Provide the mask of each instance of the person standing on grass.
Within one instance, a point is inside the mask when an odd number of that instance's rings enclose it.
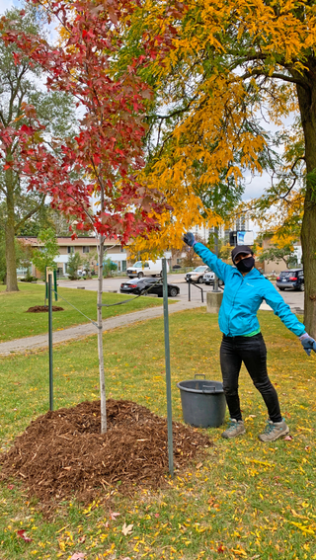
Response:
[[[289,433],[289,428],[282,417],[277,393],[267,374],[267,351],[256,314],[261,304],[264,299],[289,330],[298,336],[306,353],[310,355],[312,350],[316,352],[316,341],[306,333],[304,326],[291,311],[289,307],[271,283],[255,267],[255,260],[251,248],[247,246],[237,246],[232,250],[231,255],[234,267],[225,263],[201,243],[196,242],[193,234],[189,232],[183,236],[184,242],[191,247],[224,283],[225,287],[223,298],[219,313],[219,326],[223,336],[220,351],[220,361],[223,380],[223,387],[230,415],[230,422],[228,427],[221,435],[225,438],[232,438],[244,434],[246,430],[242,417],[238,392],[238,378],[243,361],[255,386],[261,394],[268,409],[269,417],[265,432],[259,435],[259,439],[264,442],[271,442]]]

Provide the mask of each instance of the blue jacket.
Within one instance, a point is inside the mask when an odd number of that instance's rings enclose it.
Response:
[[[257,269],[253,268],[248,274],[244,276],[234,267],[223,262],[213,253],[201,243],[194,244],[194,250],[211,269],[225,284],[223,298],[219,313],[219,326],[221,331],[227,336],[241,336],[246,335],[259,329],[260,327],[256,314],[263,300],[272,308],[274,312],[282,321],[288,329],[298,336],[302,335],[305,331],[305,327],[292,312],[281,296],[270,282]]]

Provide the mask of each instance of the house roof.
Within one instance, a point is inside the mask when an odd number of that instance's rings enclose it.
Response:
[[[97,247],[99,242],[98,239],[99,238],[86,236],[73,239],[70,237],[64,236],[56,237],[57,244],[61,247],[66,246],[72,246],[76,247],[85,246],[93,246]],[[17,236],[17,238],[25,244],[36,247],[43,245],[36,236]],[[104,243],[105,246],[111,246],[115,245],[120,246],[120,242],[117,240],[106,240]]]

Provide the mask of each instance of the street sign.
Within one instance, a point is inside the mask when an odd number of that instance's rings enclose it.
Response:
[[[253,231],[231,231],[229,234],[229,242],[231,246],[242,245],[246,245],[250,246],[254,244],[254,235]]]
[[[253,231],[237,231],[237,245],[253,245],[254,243],[254,235]]]

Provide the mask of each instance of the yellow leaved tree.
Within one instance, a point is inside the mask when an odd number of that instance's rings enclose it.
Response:
[[[173,0],[144,0],[128,22],[126,48],[122,53],[121,64],[126,64],[131,54],[141,55],[143,46],[151,45],[151,61],[141,73],[156,94],[148,108],[147,165],[142,178],[150,186],[162,192],[173,209],[159,217],[161,232],[152,232],[147,240],[139,240],[138,247],[144,251],[149,244],[157,250],[181,243],[181,232],[203,219],[215,226],[235,209],[242,192],[246,175],[270,171],[273,181],[260,201],[252,201],[253,215],[274,223],[275,231],[294,226],[300,230],[305,274],[305,325],[311,334],[316,335],[316,59],[314,51],[316,36],[316,2],[291,0],[200,0],[194,2]],[[269,132],[269,124],[263,127],[263,119],[280,128],[276,135]],[[281,121],[292,115],[292,126],[285,129]]]

